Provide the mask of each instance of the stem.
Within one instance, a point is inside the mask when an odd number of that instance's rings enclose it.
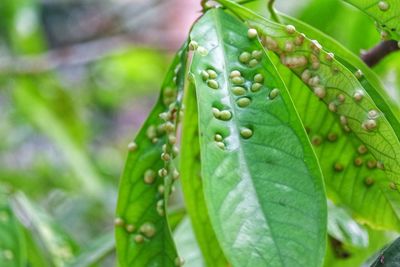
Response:
[[[393,52],[400,50],[398,42],[393,40],[386,40],[388,41],[383,41],[374,47],[367,51],[361,53],[361,58],[367,65],[371,67],[379,63],[384,57]]]
[[[271,17],[275,22],[280,23],[280,21],[276,13],[274,8],[274,4],[275,0],[269,0],[268,3],[268,9],[271,15]]]

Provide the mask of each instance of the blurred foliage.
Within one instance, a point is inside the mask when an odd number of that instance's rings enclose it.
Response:
[[[0,187],[6,188],[9,196],[30,209],[30,213],[19,214],[26,223],[26,215],[31,223],[24,224],[26,245],[31,248],[27,257],[31,259],[31,266],[63,266],[70,258],[61,258],[66,250],[43,249],[47,242],[55,244],[51,238],[59,237],[48,225],[53,225],[68,238],[60,241],[72,244],[68,252],[96,266],[110,266],[114,264],[112,249],[113,241],[111,235],[118,180],[126,153],[126,145],[145,118],[156,98],[156,94],[171,59],[171,53],[144,44],[146,40],[109,51],[95,60],[58,66],[47,71],[20,71],[13,63],[17,58],[22,65],[29,56],[35,56],[47,60],[54,59],[46,56],[49,51],[87,41],[110,38],[110,28],[121,28],[116,23],[124,24],[127,14],[115,20],[106,18],[114,24],[103,26],[96,32],[87,31],[93,21],[101,21],[103,15],[115,12],[114,1],[98,1],[91,10],[85,1],[69,1],[74,5],[65,5],[65,1],[6,0],[0,3]],[[371,47],[379,41],[379,35],[370,19],[352,7],[338,0],[312,0],[292,1],[276,0],[278,8],[312,25],[338,40],[355,53]],[[400,53],[393,53],[374,68],[386,86],[391,96],[399,103],[400,73]],[[358,248],[352,244],[345,244],[352,255],[358,255],[353,262],[361,263],[389,239],[380,234],[368,229],[370,246]],[[193,239],[189,223],[187,219],[177,229],[178,247],[188,249],[187,242]],[[86,3],[85,11],[92,15],[82,21],[79,5]],[[102,260],[100,265],[90,259],[95,252],[94,248],[104,251],[105,255],[95,255],[96,260]],[[194,252],[187,257],[201,266],[202,259]],[[35,237],[30,232],[31,227],[39,227],[47,239],[40,241],[40,231],[35,230]],[[135,1],[124,1],[130,5],[132,12],[141,12],[141,4],[135,11]],[[70,28],[61,14],[68,14],[75,28]],[[331,251],[326,262],[338,255]],[[49,251],[56,254],[49,256],[42,251]],[[31,218],[33,210],[38,210],[38,214]],[[56,54],[62,61],[63,54]],[[157,16],[152,16],[152,20],[157,20]],[[35,70],[34,65],[27,69]],[[178,196],[175,201],[182,201]]]

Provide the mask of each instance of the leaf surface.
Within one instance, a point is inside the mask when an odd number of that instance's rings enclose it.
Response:
[[[300,120],[285,86],[257,39],[250,40],[247,36],[248,28],[236,19],[220,10],[211,10],[202,17],[193,28],[190,38],[199,44],[192,61],[191,72],[196,88],[198,103],[202,174],[205,198],[213,228],[229,261],[235,266],[320,266],[325,250],[326,224],[326,201],[319,167]],[[238,59],[244,52],[253,53],[253,57],[242,64]],[[232,71],[239,71],[241,75],[234,80]],[[213,74],[208,77],[203,71]],[[258,81],[261,86],[252,86]],[[244,91],[235,87],[243,87]]]
[[[400,39],[400,2],[397,0],[386,0],[382,1],[370,0],[343,0],[346,2],[356,7],[365,13],[376,21],[377,28],[381,31],[381,36],[388,40],[390,38],[398,40]]]
[[[174,60],[163,84],[160,96],[152,111],[133,142],[128,145],[130,151],[126,163],[124,171],[121,178],[119,195],[116,214],[116,244],[118,257],[121,267],[130,266],[174,266],[177,259],[177,254],[166,215],[166,209],[171,183],[170,170],[165,169],[167,164],[161,159],[161,155],[166,151],[165,147],[171,148],[171,144],[175,143],[174,126],[168,119],[176,115],[176,109],[170,110],[169,108],[176,100],[179,94],[178,88],[182,88],[183,74],[185,67],[186,43]],[[168,156],[172,158],[172,153],[168,152]]]

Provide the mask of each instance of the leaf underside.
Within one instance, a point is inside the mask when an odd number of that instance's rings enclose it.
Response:
[[[198,101],[202,173],[205,197],[211,221],[222,247],[230,262],[235,266],[320,266],[325,250],[326,224],[326,202],[319,167],[304,130],[283,82],[257,39],[251,41],[246,37],[248,29],[236,19],[220,10],[211,10],[204,15],[193,28],[190,38],[200,44],[193,57],[191,72],[196,89]],[[239,71],[244,79],[240,86],[247,91],[241,96],[235,96],[233,82],[238,83],[229,77],[233,70]],[[254,58],[257,62],[242,64],[237,59],[245,50],[251,54],[255,50]],[[261,87],[253,91],[249,90],[257,73],[262,76]],[[218,77],[203,80],[202,71],[214,70]]]
[[[385,228],[399,230],[400,202],[398,187],[400,180],[400,146],[398,135],[399,123],[383,97],[379,98],[379,109],[362,85],[367,84],[369,91],[375,95],[383,95],[370,85],[365,78],[363,84],[343,65],[320,47],[318,43],[303,36],[293,29],[288,30],[286,26],[277,24],[269,21],[248,10],[229,1],[219,1],[225,4],[249,24],[258,29],[264,45],[280,57],[279,71],[287,84],[296,107],[308,132],[321,166],[327,186],[329,196],[337,202],[341,202],[349,206],[358,218],[376,228]],[[365,124],[372,121],[377,125],[367,130]],[[294,77],[289,70],[300,78]],[[307,87],[313,89],[314,94]]]
[[[343,0],[346,2],[356,7],[365,13],[376,21],[376,25],[380,32],[382,36],[386,39],[390,38],[398,40],[400,39],[400,2],[397,0],[387,0],[383,1],[369,0]]]

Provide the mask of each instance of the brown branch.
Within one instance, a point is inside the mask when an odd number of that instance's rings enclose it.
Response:
[[[361,54],[361,58],[367,65],[371,67],[375,65],[381,61],[384,57],[391,53],[395,51],[400,50],[398,42],[393,40],[386,40],[388,41],[383,41],[374,47],[367,51],[362,52]]]

